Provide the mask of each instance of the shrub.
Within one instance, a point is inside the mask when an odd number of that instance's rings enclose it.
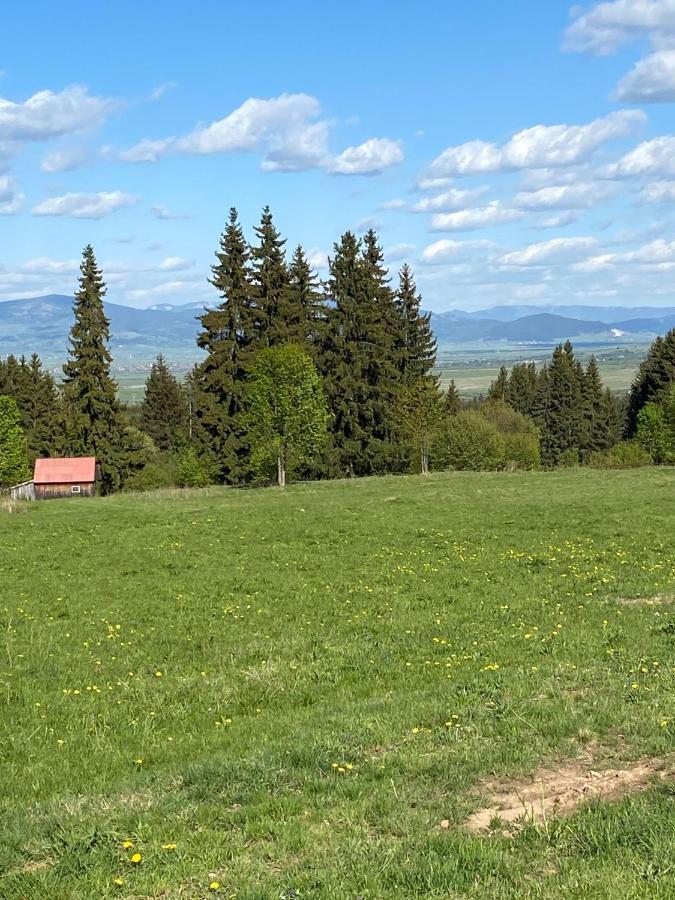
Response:
[[[178,484],[183,487],[204,487],[211,483],[208,467],[204,461],[200,458],[192,447],[188,447],[181,454],[178,460]]]
[[[675,383],[661,401],[648,403],[639,413],[637,419],[637,441],[649,454],[656,464],[675,465]]]
[[[504,455],[505,463],[508,468],[529,469],[538,468],[540,461],[540,434],[533,420],[515,410],[509,405],[502,401],[490,401],[483,404],[480,411],[483,416],[496,427],[502,436],[505,450]]]
[[[505,465],[506,451],[505,441],[495,425],[486,419],[479,411],[465,410],[456,415],[448,417],[435,444],[433,456],[434,467],[438,469],[447,468],[462,470],[492,470],[501,468]]]
[[[593,468],[629,468],[647,466],[652,464],[652,460],[648,452],[636,441],[624,441],[607,450],[591,452],[586,459],[587,465]]]
[[[178,482],[178,463],[176,457],[168,454],[158,454],[143,467],[128,478],[125,484],[125,490],[135,492],[174,487]]]

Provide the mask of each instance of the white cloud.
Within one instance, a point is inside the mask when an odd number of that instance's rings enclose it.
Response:
[[[529,245],[523,249],[505,254],[499,258],[499,263],[504,266],[515,266],[519,267],[542,266],[569,262],[582,255],[586,255],[597,246],[597,239],[590,237],[578,237],[576,238],[558,238]]]
[[[328,255],[325,251],[316,248],[308,250],[307,254],[307,259],[311,268],[319,270],[324,270],[328,269],[329,261]]]
[[[640,193],[640,202],[657,204],[664,203],[675,203],[675,180],[663,180],[659,181],[654,181],[647,184]]]
[[[633,70],[622,79],[617,88],[617,95],[620,100],[630,102],[654,103],[675,101],[675,50],[664,50],[652,54],[641,60],[634,66]]]
[[[414,244],[406,243],[402,243],[391,246],[384,254],[384,259],[389,262],[397,262],[402,261],[409,257],[416,249]]]
[[[194,261],[175,256],[176,257],[168,257],[160,262],[158,268],[162,271],[183,271],[192,268],[194,265]]]
[[[403,162],[404,156],[401,142],[383,138],[372,138],[357,146],[349,147],[332,160],[329,166],[329,171],[334,174],[349,175],[370,175],[379,174],[385,169]]]
[[[108,98],[91,96],[84,86],[73,85],[58,93],[47,90],[36,93],[23,103],[17,103],[0,97],[0,141],[33,141],[42,140],[76,131],[99,124],[113,111],[119,107],[119,102]]]
[[[134,289],[127,291],[127,296],[131,299],[142,299],[147,297],[151,298],[168,294],[187,294],[202,289],[205,283],[201,280],[192,279],[194,280],[177,280],[169,282],[163,282],[147,288]]]
[[[137,198],[129,194],[118,191],[110,192],[88,193],[70,193],[60,196],[49,198],[36,205],[32,210],[32,214],[38,216],[62,216],[72,218],[99,219],[112,213],[119,209],[131,206],[137,203]]]
[[[584,161],[599,147],[606,142],[627,137],[646,120],[645,114],[638,110],[620,110],[584,125],[537,125],[517,133],[505,144],[500,146],[482,141],[474,141],[446,149],[431,164],[430,171],[431,177],[501,172],[529,168],[543,168],[573,165]]]
[[[423,262],[433,264],[464,259],[477,253],[484,254],[492,252],[495,247],[494,243],[486,240],[466,241],[459,241],[451,239],[441,239],[429,245],[422,251],[421,258]]]
[[[388,201],[381,203],[378,208],[384,211],[405,209],[408,205],[406,201],[400,198],[395,198]]]
[[[21,210],[25,196],[18,191],[12,178],[7,175],[0,175],[0,215],[12,215],[17,213]]]
[[[614,197],[618,192],[618,186],[608,181],[598,183],[582,183],[544,187],[534,191],[521,192],[516,195],[514,204],[517,208],[532,210],[561,209],[590,209]]]
[[[79,168],[87,162],[90,155],[88,150],[83,147],[74,147],[61,150],[56,150],[48,154],[43,160],[41,164],[42,171],[50,173],[57,173],[65,171],[72,171]]]
[[[566,226],[575,222],[578,220],[578,216],[576,212],[572,211],[567,211],[559,215],[547,218],[537,223],[534,227],[540,230],[554,229]]]
[[[432,190],[438,190],[452,184],[452,178],[446,177],[422,177],[413,185],[414,190],[424,192]]]
[[[457,212],[437,214],[432,219],[432,231],[460,231],[475,230],[518,220],[524,216],[522,212],[503,206],[500,201],[492,201],[488,206],[462,210]]]
[[[27,273],[50,274],[73,274],[78,272],[79,268],[79,263],[76,259],[66,260],[57,260],[47,257],[40,257],[29,261],[20,267],[20,271]]]
[[[607,175],[611,177],[616,175],[621,176],[652,175],[675,175],[675,136],[664,136],[643,142],[620,159],[617,163],[607,167]]]
[[[174,212],[165,206],[159,204],[151,206],[151,211],[155,218],[162,220],[183,220],[189,218],[188,214],[183,214]]]
[[[613,52],[624,43],[647,33],[654,42],[659,44],[671,42],[675,37],[675,0],[614,0],[614,2],[606,2],[596,3],[589,11],[584,11],[582,7],[575,7],[572,13],[576,15],[575,21],[567,28],[565,45],[566,49],[606,54]]]
[[[412,206],[413,212],[444,212],[457,211],[478,203],[488,191],[488,187],[480,187],[475,189],[463,190],[451,188],[439,194],[421,199]]]
[[[357,146],[349,147],[334,158],[328,150],[329,122],[320,118],[321,110],[318,98],[298,92],[267,99],[250,98],[225,117],[206,125],[200,125],[187,135],[155,139],[143,139],[131,147],[117,153],[106,147],[103,154],[131,163],[145,162],[154,163],[168,153],[206,154],[236,152],[260,152],[264,155],[261,167],[266,171],[300,171],[313,168],[324,168],[336,174],[376,174],[404,159],[400,142],[384,138],[372,138]]]

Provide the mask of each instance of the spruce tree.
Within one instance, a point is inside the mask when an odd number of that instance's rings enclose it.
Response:
[[[65,421],[61,398],[51,375],[43,370],[41,362],[37,354],[33,354],[26,366],[28,390],[27,399],[22,411],[30,459],[62,455],[65,448]]]
[[[517,364],[512,367],[509,377],[508,384],[507,402],[518,412],[529,417],[533,414],[534,405],[537,388],[537,373],[536,366],[534,362]]]
[[[332,302],[322,348],[321,367],[329,409],[332,414],[329,447],[327,457],[327,471],[329,475],[348,476],[372,474],[382,450],[380,434],[382,399],[373,389],[371,358],[375,350],[372,342],[375,311],[372,277],[364,264],[360,243],[349,230],[334,247],[335,255],[330,261],[328,293]]]
[[[104,311],[103,300],[105,285],[90,244],[83,252],[79,289],[75,296],[73,309],[75,321],[71,329],[69,359],[63,367],[64,374],[63,395],[67,410],[67,451],[72,455],[95,455],[101,468],[101,489],[108,493],[120,486],[124,469],[123,427],[116,385],[110,374],[111,355],[108,349],[109,336],[109,323]]]
[[[595,357],[591,356],[583,376],[582,394],[583,416],[582,449],[586,451],[595,451],[609,449],[613,443],[611,430],[610,413],[600,374]]]
[[[499,370],[497,377],[490,386],[487,396],[487,401],[495,401],[508,402],[509,390],[509,374],[506,367],[502,365]]]
[[[10,487],[28,479],[28,473],[25,438],[21,424],[21,415],[16,400],[10,396],[0,395],[0,487]]]
[[[257,318],[258,339],[260,346],[274,346],[286,343],[295,337],[299,310],[291,308],[291,296],[289,288],[289,276],[285,260],[284,248],[286,241],[282,239],[274,224],[270,209],[267,205],[263,211],[260,225],[254,230],[260,244],[251,247],[252,270],[251,279],[253,302],[255,306]]]
[[[399,275],[399,286],[396,298],[396,302],[399,315],[400,329],[397,334],[396,359],[403,383],[409,383],[420,377],[428,376],[436,363],[436,353],[437,347],[430,323],[430,313],[422,313],[420,308],[422,299],[417,290],[412,271],[406,262],[401,269]]]
[[[546,465],[557,465],[571,453],[578,452],[582,444],[583,428],[584,422],[580,374],[571,343],[567,341],[564,345],[560,345],[554,350],[550,364],[543,371],[540,383],[540,392],[536,402],[537,412],[536,417],[541,433],[541,451],[542,462]]]
[[[460,396],[455,383],[454,379],[451,379],[445,396],[445,411],[447,415],[457,415],[460,411],[462,406]]]
[[[289,296],[288,303],[287,326],[289,342],[303,345],[313,357],[317,353],[327,321],[327,312],[317,277],[310,265],[302,247],[298,245],[294,252],[288,272],[288,288]]]
[[[180,385],[163,358],[161,353],[152,366],[145,387],[144,397],[140,409],[140,428],[151,437],[156,447],[161,450],[173,450],[185,441],[187,424],[187,412],[185,395]]]
[[[658,336],[651,346],[647,357],[640,366],[630,391],[628,399],[625,428],[626,437],[631,438],[636,434],[638,416],[641,410],[647,403],[660,401],[675,381],[675,327],[662,337]]]
[[[238,221],[236,209],[231,208],[227,227],[221,237],[211,282],[220,294],[221,304],[200,316],[202,330],[197,339],[198,346],[207,352],[207,356],[196,368],[191,380],[193,399],[190,420],[194,439],[200,453],[208,459],[208,466],[218,480],[234,483],[245,480],[250,471],[245,431],[240,418],[247,367],[256,345],[258,326],[251,290],[248,248]]]

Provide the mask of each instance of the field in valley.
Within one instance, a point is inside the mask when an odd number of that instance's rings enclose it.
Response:
[[[298,485],[286,489],[188,491],[33,504],[11,511],[0,506],[0,898],[196,898],[366,900],[421,898],[596,898],[604,900],[675,897],[675,653],[675,469],[499,474],[456,473]],[[534,819],[520,821],[523,797]]]

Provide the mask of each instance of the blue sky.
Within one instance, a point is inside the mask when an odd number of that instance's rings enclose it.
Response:
[[[323,276],[333,241],[346,229],[378,228],[393,273],[405,258],[413,265],[427,307],[476,309],[496,304],[559,303],[675,305],[675,0],[623,0],[574,6],[565,0],[384,3],[236,3],[152,4],[13,3],[0,44],[0,300],[74,290],[80,249],[91,241],[103,266],[111,300],[138,306],[214,299],[206,276],[230,206],[236,206],[249,235],[267,202],[290,246],[302,242]]]

